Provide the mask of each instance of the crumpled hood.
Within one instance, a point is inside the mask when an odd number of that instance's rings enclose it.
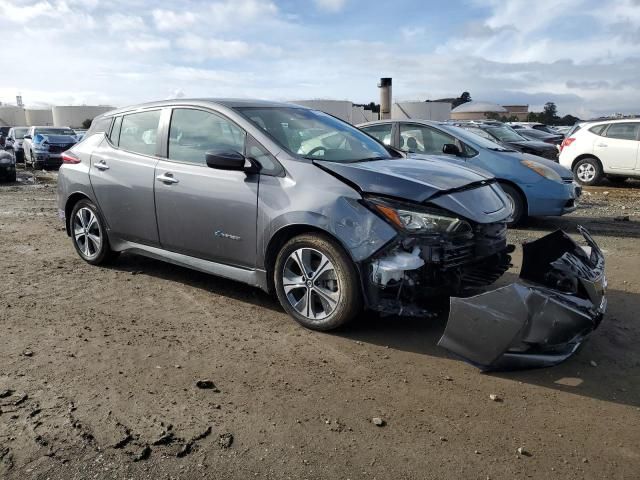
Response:
[[[319,160],[314,160],[314,164],[336,175],[348,183],[355,185],[360,191],[368,193],[391,196],[421,203],[438,194],[448,191],[462,189],[470,185],[483,183],[494,178],[488,174],[451,162],[449,158],[443,159],[433,156],[423,157],[382,160],[351,163],[342,163]]]

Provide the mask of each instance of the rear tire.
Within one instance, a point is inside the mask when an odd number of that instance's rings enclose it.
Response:
[[[514,187],[508,184],[501,183],[500,185],[507,196],[513,209],[513,213],[507,223],[510,228],[521,224],[525,220],[527,216],[525,208],[525,202],[521,193]]]
[[[574,176],[579,183],[583,185],[592,186],[598,184],[601,180],[603,176],[602,172],[602,168],[599,161],[594,157],[587,157],[578,161],[573,168]]]
[[[94,265],[98,265],[108,263],[117,257],[117,252],[113,252],[110,247],[106,229],[106,225],[94,203],[87,199],[82,199],[75,204],[69,220],[70,224],[70,231],[74,247],[81,258],[88,263]]]
[[[303,234],[290,239],[281,249],[276,259],[273,276],[276,293],[283,309],[299,323],[309,329],[324,331],[335,329],[348,323],[360,313],[363,305],[359,277],[353,261],[336,242],[327,236],[319,234]]]

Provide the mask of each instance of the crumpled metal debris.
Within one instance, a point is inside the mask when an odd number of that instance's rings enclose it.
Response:
[[[600,323],[607,306],[605,293],[607,284],[604,269],[605,260],[602,252],[587,230],[578,226],[588,246],[582,248],[561,230],[523,245],[523,262],[519,282],[468,298],[451,298],[449,319],[444,333],[438,344],[484,370],[531,368],[550,366],[562,362],[574,353],[585,339]]]

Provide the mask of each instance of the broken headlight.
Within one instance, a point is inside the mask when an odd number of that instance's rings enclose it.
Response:
[[[553,181],[562,182],[562,177],[555,171],[547,166],[535,161],[529,160],[522,160],[521,163],[524,166],[534,171],[540,175],[548,179]]]
[[[442,234],[446,233],[458,235],[472,232],[472,226],[467,222],[459,218],[447,216],[446,212],[433,209],[421,208],[418,206],[391,202],[380,198],[370,197],[365,200],[370,205],[386,219],[399,229],[407,233],[422,234]]]

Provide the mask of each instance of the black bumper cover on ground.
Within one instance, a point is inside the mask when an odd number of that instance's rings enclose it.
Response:
[[[550,366],[565,360],[575,352],[582,342],[599,324],[606,309],[606,278],[604,272],[604,255],[585,228],[577,227],[591,250],[581,247],[561,230],[523,245],[523,262],[519,282],[469,298],[451,298],[449,319],[444,333],[438,344],[484,370],[530,368]]]

